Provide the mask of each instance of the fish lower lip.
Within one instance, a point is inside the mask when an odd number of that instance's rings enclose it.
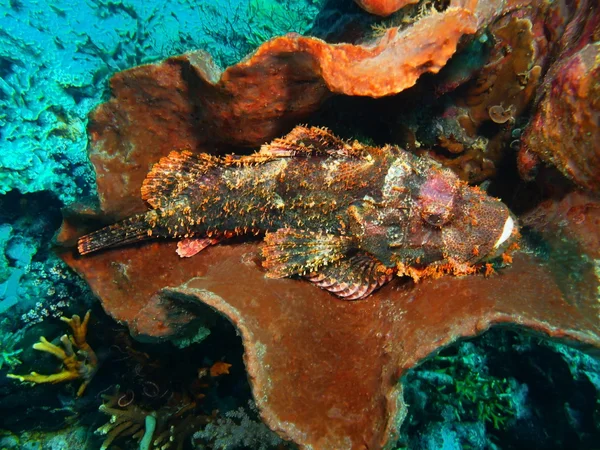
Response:
[[[496,250],[503,244],[512,236],[515,226],[515,222],[511,215],[509,214],[505,222],[501,236],[499,238],[493,248]]]
[[[408,243],[405,241],[393,241],[388,244],[388,248],[392,249],[395,248],[402,248],[406,249],[417,248],[422,248],[423,244]]]

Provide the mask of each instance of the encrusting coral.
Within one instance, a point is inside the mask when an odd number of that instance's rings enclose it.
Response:
[[[557,57],[546,73],[537,93],[537,102],[533,116],[522,136],[518,162],[521,175],[528,180],[534,177],[539,159],[556,167],[567,177],[584,189],[597,192],[600,188],[600,88],[600,15],[598,3],[591,0],[586,0],[575,6],[570,6],[558,17],[569,17],[568,26],[561,24],[566,30],[554,46]]]
[[[531,178],[532,167],[528,167],[526,152],[532,151],[545,162],[557,167],[566,176],[584,188],[596,191],[600,188],[600,120],[598,113],[600,109],[600,85],[597,81],[600,76],[600,42],[588,45],[579,52],[562,62],[556,73],[548,82],[547,92],[522,139],[523,145],[519,161],[523,177]]]
[[[429,152],[446,166],[450,167],[464,179],[476,184],[492,177],[508,152],[513,151],[507,143],[511,142],[513,129],[520,129],[516,121],[532,103],[549,52],[547,39],[543,33],[543,23],[549,12],[543,5],[537,5],[533,4],[508,7],[502,17],[492,23],[472,46],[485,49],[489,54],[484,65],[473,73],[466,75],[463,65],[458,64],[457,73],[449,77],[446,85],[439,88],[442,92],[454,88],[456,83],[465,83],[448,95],[452,100],[444,112],[435,120],[433,130],[437,146],[447,151],[441,153]]]
[[[419,0],[355,0],[358,5],[365,10],[373,14],[381,16],[387,16],[394,13],[402,8],[407,5],[414,4],[419,2]]]
[[[53,344],[44,337],[40,337],[40,342],[33,345],[34,349],[52,354],[62,361],[63,367],[60,372],[48,375],[39,374],[35,372],[25,375],[7,374],[8,377],[24,382],[30,382],[35,384],[50,383],[55,384],[75,380],[83,381],[77,392],[77,396],[81,396],[96,373],[98,362],[96,354],[86,341],[87,327],[90,317],[90,311],[88,311],[83,320],[77,315],[73,315],[72,318],[60,317],[65,322],[72,328],[73,335],[63,335],[60,339],[62,347]]]

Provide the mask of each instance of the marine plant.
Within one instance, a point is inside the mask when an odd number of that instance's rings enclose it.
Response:
[[[436,390],[435,403],[428,405],[428,410],[441,414],[446,408],[451,407],[457,420],[464,422],[473,421],[481,421],[497,430],[503,428],[511,419],[517,415],[518,409],[515,399],[518,395],[516,381],[493,375],[489,373],[482,355],[478,353],[472,345],[465,343],[460,346],[458,352],[454,355],[446,355],[442,352],[423,364],[415,374],[416,378],[429,385],[429,389]]]
[[[24,329],[18,330],[17,331],[11,330],[10,321],[7,319],[3,319],[0,323],[0,371],[5,365],[12,369],[21,363],[19,356],[23,351],[23,349],[16,349],[24,334]]]

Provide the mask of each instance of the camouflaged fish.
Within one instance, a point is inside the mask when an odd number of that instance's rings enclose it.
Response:
[[[339,139],[324,129],[298,126],[285,137],[266,144],[255,155],[218,157],[187,152],[173,152],[154,166],[141,187],[142,197],[153,209],[80,238],[78,245],[79,253],[85,254],[105,248],[156,238],[180,239],[177,252],[182,256],[191,256],[209,245],[233,236],[249,234],[264,235],[263,264],[268,276],[277,278],[300,275],[342,298],[350,300],[364,298],[390,280],[396,274],[416,278],[444,273],[464,274],[473,272],[479,263],[500,255],[518,233],[514,218],[502,202],[459,180],[455,174],[429,158],[419,157],[393,146],[373,147]]]

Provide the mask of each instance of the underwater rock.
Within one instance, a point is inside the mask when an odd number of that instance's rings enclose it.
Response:
[[[80,274],[89,273],[94,275],[90,277],[85,277],[93,292],[104,301],[103,306],[107,313],[119,322],[127,324],[133,336],[141,340],[153,340],[181,336],[196,315],[180,305],[173,304],[168,299],[158,295],[159,289],[165,286],[176,286],[202,273],[196,258],[180,258],[176,251],[176,244],[167,249],[158,246],[146,253],[139,253],[137,248],[130,248],[122,254],[123,258],[115,259],[111,252],[99,253],[96,258],[78,258],[68,253],[61,255],[65,261]]]
[[[545,23],[546,34],[552,43],[551,51],[554,57],[536,94],[536,102],[531,120],[521,136],[521,146],[517,162],[522,179],[530,180],[535,177],[540,160],[555,167],[565,176],[584,189],[598,191],[600,184],[600,115],[600,91],[599,87],[600,73],[599,57],[600,51],[600,17],[597,1],[583,0],[575,3],[558,2]]]
[[[553,198],[546,200],[527,213],[522,218],[522,223],[538,232],[552,245],[563,245],[566,240],[576,244],[578,252],[589,256],[594,259],[600,259],[600,197],[579,191],[573,191],[557,199]]]

